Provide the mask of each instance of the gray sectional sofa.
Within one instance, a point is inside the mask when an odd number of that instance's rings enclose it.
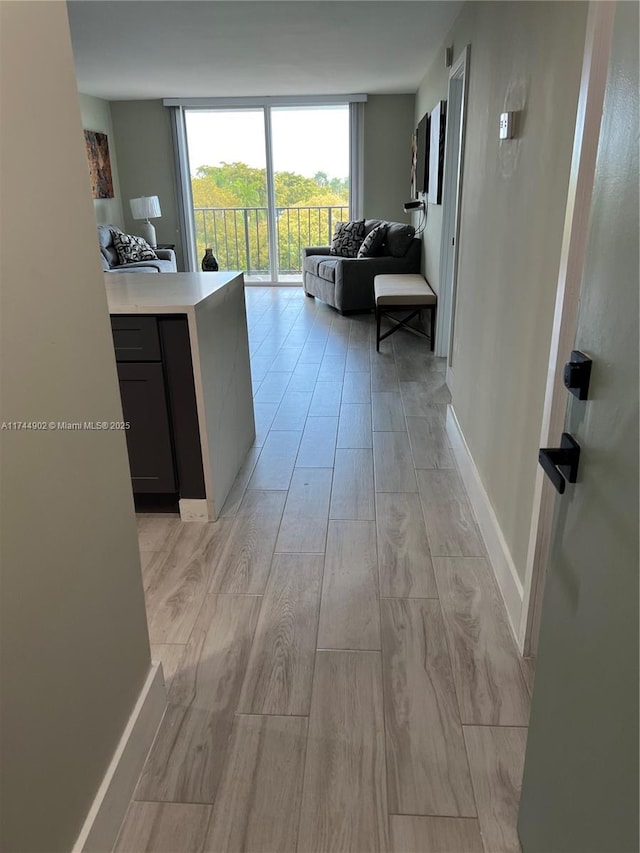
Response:
[[[113,244],[112,231],[121,231],[114,225],[98,225],[98,239],[103,267],[104,271],[117,272],[140,273],[177,272],[175,252],[170,249],[154,249],[158,259],[141,261],[133,263],[118,264],[118,255]]]
[[[350,258],[331,255],[329,246],[304,248],[302,261],[303,271],[303,289],[307,296],[316,297],[343,312],[372,310],[375,306],[374,291],[374,277],[379,274],[406,273],[419,273],[421,265],[421,240],[414,237],[415,231],[412,227],[403,223],[389,222],[382,253],[374,257]],[[375,227],[384,220],[365,220],[365,236]]]

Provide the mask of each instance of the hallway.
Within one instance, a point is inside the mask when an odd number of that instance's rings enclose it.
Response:
[[[518,653],[444,429],[449,394],[444,381],[445,362],[430,355],[426,339],[402,331],[383,342],[377,355],[373,314],[344,317],[296,288],[247,287],[246,291],[257,438],[217,523],[183,523],[175,516],[139,516],[139,538],[153,660],[163,661],[169,704],[116,846],[117,851],[207,851],[455,853],[509,853],[520,850],[515,828],[527,730],[533,671]]]

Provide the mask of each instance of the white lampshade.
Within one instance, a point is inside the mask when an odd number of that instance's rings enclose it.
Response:
[[[158,195],[157,196],[141,197],[130,200],[130,206],[133,219],[144,219],[157,218],[161,216],[161,212]]]

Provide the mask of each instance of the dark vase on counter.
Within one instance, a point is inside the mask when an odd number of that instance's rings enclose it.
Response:
[[[205,253],[202,259],[201,267],[203,271],[218,271],[219,269],[218,261],[213,254],[211,248],[206,248]]]

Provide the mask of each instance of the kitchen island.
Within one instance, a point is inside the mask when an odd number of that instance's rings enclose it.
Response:
[[[127,438],[134,495],[175,495],[183,521],[216,520],[255,435],[243,274],[239,272],[200,273],[165,273],[158,275],[105,273],[105,282],[123,405],[124,422],[128,421]]]

